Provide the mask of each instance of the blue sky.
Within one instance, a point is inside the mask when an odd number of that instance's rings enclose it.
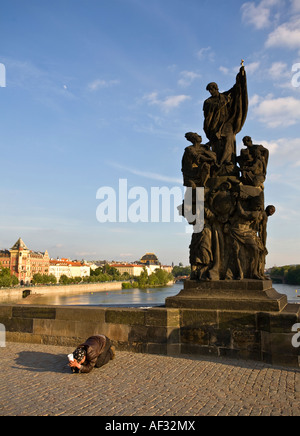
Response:
[[[32,250],[48,250],[51,257],[68,257],[80,259],[137,260],[146,252],[155,252],[163,263],[188,264],[188,250],[190,239],[185,223],[99,223],[96,218],[98,188],[108,186],[117,190],[120,179],[127,179],[129,187],[143,187],[149,192],[152,187],[181,187],[181,158],[187,143],[184,136],[187,131],[196,131],[206,140],[203,130],[203,101],[209,96],[205,85],[214,80],[223,91],[232,88],[242,57],[247,71],[250,105],[248,118],[237,140],[240,149],[243,136],[250,135],[255,143],[265,144],[270,150],[269,176],[265,185],[266,203],[276,205],[277,213],[269,220],[268,239],[268,266],[299,263],[300,222],[300,89],[294,65],[300,62],[300,0],[266,0],[245,2],[236,0],[106,0],[3,0],[1,4],[0,27],[0,62],[6,67],[6,87],[0,87],[0,104],[1,184],[0,245],[1,249],[11,247],[20,236]]]

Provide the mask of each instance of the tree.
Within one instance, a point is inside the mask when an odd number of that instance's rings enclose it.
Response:
[[[172,271],[172,273],[174,277],[185,276],[189,276],[191,273],[191,268],[188,266],[184,267],[179,265],[180,266],[175,266]]]
[[[0,276],[0,287],[11,287],[12,283],[12,280],[10,275],[5,275],[5,274]]]
[[[69,279],[66,275],[62,275],[59,280],[59,283],[63,285],[65,285],[69,284],[70,280]]]
[[[149,276],[148,280],[149,286],[155,286],[159,285],[159,281],[157,275],[154,273],[153,273]]]
[[[130,275],[128,272],[124,272],[121,277],[121,280],[125,280],[126,282],[126,280],[130,280],[131,276]]]
[[[52,274],[48,276],[49,278],[49,283],[52,284],[57,284],[57,280],[55,276],[55,275]]]
[[[148,283],[148,274],[146,268],[143,268],[143,270],[138,278],[138,283],[139,287],[145,287]]]
[[[97,276],[103,273],[103,269],[99,267],[94,270],[91,270],[91,271],[90,275],[93,276]]]
[[[273,267],[270,271],[270,275],[273,280],[277,280],[276,279],[280,280],[284,279],[285,284],[298,285],[300,284],[300,265],[284,265],[286,266],[277,267]]]
[[[166,285],[169,281],[173,280],[173,276],[166,271],[162,269],[157,269],[154,274],[156,275],[158,282],[161,285]]]
[[[12,274],[9,268],[4,268],[0,262],[0,287],[10,287],[19,284],[19,281],[17,277]]]
[[[55,276],[52,274],[50,275],[38,273],[33,275],[32,282],[34,284],[57,284],[57,280]]]
[[[39,284],[43,283],[43,276],[39,273],[35,274],[34,274],[32,279],[32,283],[35,284]]]
[[[12,275],[11,278],[12,286],[16,286],[20,283],[19,282],[18,278],[14,275]]]

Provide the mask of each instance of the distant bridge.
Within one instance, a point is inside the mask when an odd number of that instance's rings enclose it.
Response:
[[[286,284],[286,281],[284,276],[280,276],[276,275],[277,276],[273,275],[270,275],[271,280],[273,280],[275,282],[281,282],[282,284]]]

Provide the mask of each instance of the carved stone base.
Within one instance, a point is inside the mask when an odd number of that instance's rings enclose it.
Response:
[[[214,310],[247,311],[280,312],[287,306],[287,296],[278,293],[272,286],[272,281],[267,280],[263,281],[257,280],[227,281],[207,281],[199,282],[191,280],[186,280],[184,284],[184,289],[176,296],[167,298],[165,304],[167,308],[185,308]]]

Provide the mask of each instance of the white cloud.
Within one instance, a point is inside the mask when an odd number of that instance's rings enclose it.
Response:
[[[197,53],[197,57],[201,60],[207,59],[212,62],[213,62],[215,58],[215,54],[211,48],[210,45],[209,47],[201,48]]]
[[[100,89],[112,87],[110,86],[114,86],[117,85],[121,82],[118,80],[106,80],[99,79],[95,80],[88,85],[88,88],[92,91],[96,91]]]
[[[248,64],[245,64],[245,66],[247,74],[252,74],[256,72],[259,68],[260,67],[260,63],[258,60],[257,62],[253,62]],[[224,75],[228,75],[237,74],[240,69],[240,65],[238,66],[236,66],[230,69],[226,67],[222,66],[219,67],[219,71],[221,71]]]
[[[179,85],[183,87],[187,87],[191,85],[194,81],[195,80],[201,78],[201,75],[197,73],[190,71],[184,71],[180,73],[180,78],[178,82]]]
[[[289,69],[287,64],[283,62],[274,62],[269,69],[269,73],[274,80],[278,80],[291,77],[291,74],[290,69]]]
[[[258,70],[260,66],[260,62],[251,62],[253,63],[245,64],[246,71],[248,74],[252,74]]]
[[[274,6],[278,6],[281,2],[281,0],[263,0],[257,5],[253,2],[248,2],[243,4],[241,8],[243,21],[247,24],[251,24],[257,29],[262,29],[270,26],[272,21],[271,19],[272,9]]]
[[[227,75],[230,74],[230,69],[226,67],[220,66],[219,68],[219,72],[220,70],[223,74]]]
[[[265,45],[268,48],[276,47],[280,47],[290,49],[300,49],[300,16],[294,18],[290,21],[285,23],[279,26],[272,32],[269,35]]]
[[[182,185],[182,179],[169,176],[165,175],[166,174],[161,174],[150,172],[144,170],[132,168],[130,168],[121,164],[119,164],[115,162],[108,162],[108,166],[109,165],[113,167],[127,172],[131,174],[135,175],[152,180]]]
[[[295,14],[296,13],[300,12],[300,0],[291,0],[292,5],[291,3],[292,10]]]
[[[90,256],[96,256],[97,254],[97,252],[81,251],[77,252],[75,252],[76,255],[81,257]]]
[[[122,258],[126,258],[134,256],[134,254],[132,253],[120,253],[119,257],[120,256]]]
[[[262,98],[259,95],[255,94],[253,96],[249,98],[249,106],[256,106],[260,102]]]
[[[279,143],[286,140],[278,140],[278,142],[274,141],[264,141],[266,140],[259,142],[268,149],[271,156],[275,155],[279,151],[281,150]]]
[[[264,141],[258,142],[263,145],[269,150],[270,154],[270,163],[273,168],[278,167],[286,169],[290,177],[294,177],[296,174],[292,171],[291,173],[290,168],[298,168],[300,164],[300,138],[281,138],[274,141]],[[272,178],[280,178],[279,174],[275,173]]]
[[[300,101],[292,97],[279,98],[267,97],[265,99],[259,98],[256,95],[255,102],[256,104],[254,112],[260,122],[265,123],[268,127],[272,128],[283,127],[287,127],[295,124],[300,122]]]
[[[166,97],[164,100],[158,98],[158,93],[154,92],[144,97],[148,102],[151,105],[156,105],[160,107],[163,111],[167,112],[178,107],[184,102],[190,99],[192,97],[185,95],[178,95]]]

